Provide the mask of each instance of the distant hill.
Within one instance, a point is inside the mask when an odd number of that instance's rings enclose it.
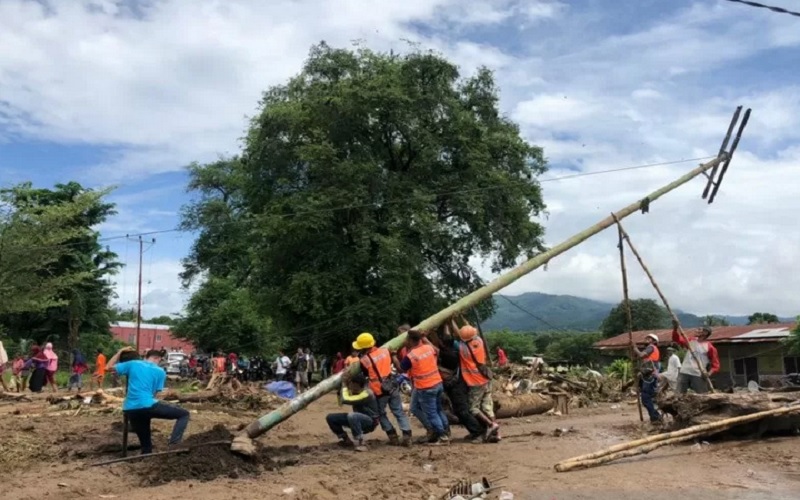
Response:
[[[534,292],[530,292],[515,296],[508,296],[518,305],[541,319],[536,319],[516,307],[501,297],[496,297],[497,310],[493,316],[482,323],[482,327],[486,331],[507,329],[513,331],[550,331],[560,329],[574,331],[598,331],[602,322],[615,304],[567,295],[553,295]],[[676,311],[682,326],[689,328],[703,325],[702,317],[694,314]],[[747,316],[736,316],[720,315],[732,325],[747,325]],[[785,321],[792,322],[794,318],[786,318]]]

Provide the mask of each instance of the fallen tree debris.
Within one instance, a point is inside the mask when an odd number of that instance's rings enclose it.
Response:
[[[536,393],[526,395],[510,396],[494,395],[495,417],[501,419],[526,416],[545,413],[553,408],[555,404],[554,398],[548,396]]]
[[[681,430],[656,435],[612,446],[597,452],[568,459],[555,465],[555,471],[560,472],[566,472],[571,470],[591,467],[609,462],[621,458],[648,453],[660,447],[714,434],[721,432],[735,426],[761,420],[765,418],[796,412],[800,409],[800,404],[796,403],[790,406],[759,412],[686,428]]]
[[[759,392],[754,393],[748,392],[701,394],[690,393],[682,395],[674,394],[666,395],[658,400],[658,405],[662,412],[672,415],[677,427],[683,427],[714,422],[729,418],[782,407],[788,404],[800,402],[800,391],[779,393]],[[800,419],[800,415],[792,417]]]

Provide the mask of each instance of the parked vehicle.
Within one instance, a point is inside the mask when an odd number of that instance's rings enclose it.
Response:
[[[181,366],[184,361],[188,359],[188,357],[185,353],[179,352],[168,352],[166,360],[166,372],[171,375],[179,375],[181,372]]]

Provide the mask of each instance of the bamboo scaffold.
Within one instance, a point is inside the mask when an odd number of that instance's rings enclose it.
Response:
[[[448,307],[429,317],[413,328],[417,330],[430,330],[436,328],[455,315],[463,313],[531,272],[543,266],[553,259],[615,224],[615,220],[621,220],[639,211],[646,213],[653,202],[701,175],[705,175],[711,184],[714,180],[708,171],[730,163],[731,154],[721,149],[719,155],[711,161],[701,164],[677,179],[652,192],[641,199],[630,204],[609,216],[507,272],[486,285],[465,296]],[[245,428],[233,441],[231,450],[245,454],[253,454],[256,450],[252,440],[268,431],[324,395],[339,388],[341,383],[342,372],[330,377],[278,408],[260,417]],[[383,345],[390,350],[399,349],[405,341],[406,336],[404,332]],[[735,114],[723,144],[727,144],[741,109],[740,105]],[[359,365],[354,365],[352,369],[357,370]],[[714,185],[718,189],[719,179]],[[749,108],[744,117],[749,116]],[[744,126],[738,132],[739,137]]]

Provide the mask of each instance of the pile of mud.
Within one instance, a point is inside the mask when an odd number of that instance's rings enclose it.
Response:
[[[135,471],[141,478],[143,486],[153,486],[176,481],[210,481],[222,477],[234,478],[253,477],[259,475],[263,466],[273,467],[268,458],[262,456],[248,457],[231,452],[229,445],[222,444],[193,449],[185,453],[149,458],[133,466]],[[186,439],[183,444],[189,446],[207,442],[224,440],[229,441],[233,439],[233,434],[220,424],[209,431],[193,435]]]

